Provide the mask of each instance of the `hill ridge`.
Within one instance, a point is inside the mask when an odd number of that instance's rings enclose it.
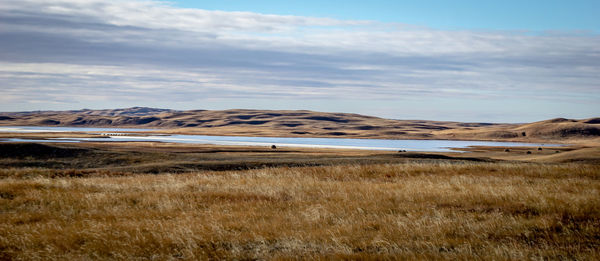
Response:
[[[406,120],[389,119],[353,113],[321,112],[306,110],[269,110],[247,109],[211,110],[176,110],[145,107],[132,107],[120,109],[55,111],[12,112],[0,113],[0,126],[52,126],[161,128],[165,132],[187,134],[305,137],[381,138],[396,139],[435,139],[500,140],[525,141],[542,140],[591,139],[600,137],[600,118],[591,118],[579,120],[560,118],[522,124],[478,123],[468,123],[448,121]]]

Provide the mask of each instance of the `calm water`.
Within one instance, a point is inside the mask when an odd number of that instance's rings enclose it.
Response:
[[[98,128],[76,127],[50,127],[28,126],[0,126],[0,132],[19,133],[47,132],[139,132],[154,131],[158,129],[147,129],[125,128]]]
[[[294,147],[329,148],[363,149],[378,150],[384,150],[431,151],[440,152],[451,151],[451,148],[464,148],[472,146],[489,146],[512,147],[524,146],[528,147],[551,146],[562,146],[555,144],[523,143],[513,142],[467,141],[455,140],[399,140],[365,139],[325,138],[289,138],[267,137],[246,137],[224,136],[182,135],[166,135],[156,136],[108,136],[104,138],[69,138],[51,139],[46,141],[54,142],[111,141],[147,141],[202,144],[229,145],[263,146]],[[58,132],[83,132],[100,133],[105,132],[116,133],[120,132],[153,131],[152,129],[99,128],[50,127],[0,127],[0,132],[43,132],[47,131]],[[29,141],[21,139],[6,139],[3,141]],[[34,142],[40,142],[40,140],[31,141]]]

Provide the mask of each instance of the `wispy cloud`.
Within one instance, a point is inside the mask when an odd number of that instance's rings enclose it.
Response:
[[[4,0],[0,4],[0,76],[4,109],[13,109],[35,101],[71,104],[73,100],[99,99],[118,101],[122,104],[149,105],[164,99],[195,101],[210,99],[323,99],[332,104],[341,100],[391,100],[445,98],[449,101],[462,102],[472,99],[503,99],[520,98],[568,103],[589,103],[590,109],[600,109],[592,101],[600,99],[600,36],[593,34],[554,34],[511,32],[445,31],[372,21],[352,21],[321,18],[261,14],[246,12],[227,12],[177,8],[166,2],[138,1],[94,1],[72,0],[52,1],[30,0]],[[507,113],[505,108],[489,108],[491,114]],[[134,102],[126,97],[136,97]]]

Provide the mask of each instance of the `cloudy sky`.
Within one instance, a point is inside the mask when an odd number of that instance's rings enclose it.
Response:
[[[535,1],[382,1],[250,1],[2,0],[0,4],[0,111],[96,109],[142,106],[178,109],[304,109],[334,112],[353,112],[390,118],[500,122],[525,122],[557,117],[586,118],[600,115],[600,20],[596,17],[600,10],[599,1]]]

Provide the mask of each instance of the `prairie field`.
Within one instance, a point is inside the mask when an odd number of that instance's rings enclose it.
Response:
[[[443,160],[405,160],[401,162],[383,163],[358,162],[317,166],[282,166],[222,171],[200,170],[174,174],[167,172],[158,174],[98,172],[94,175],[47,175],[60,170],[44,167],[5,167],[0,170],[0,260],[138,260],[257,259],[473,259],[518,260],[529,259],[600,260],[600,166],[596,164],[567,163],[486,162]]]
[[[516,1],[312,1],[64,0],[0,0],[0,261],[199,260],[600,260],[600,53],[600,0],[558,1],[530,0]]]

